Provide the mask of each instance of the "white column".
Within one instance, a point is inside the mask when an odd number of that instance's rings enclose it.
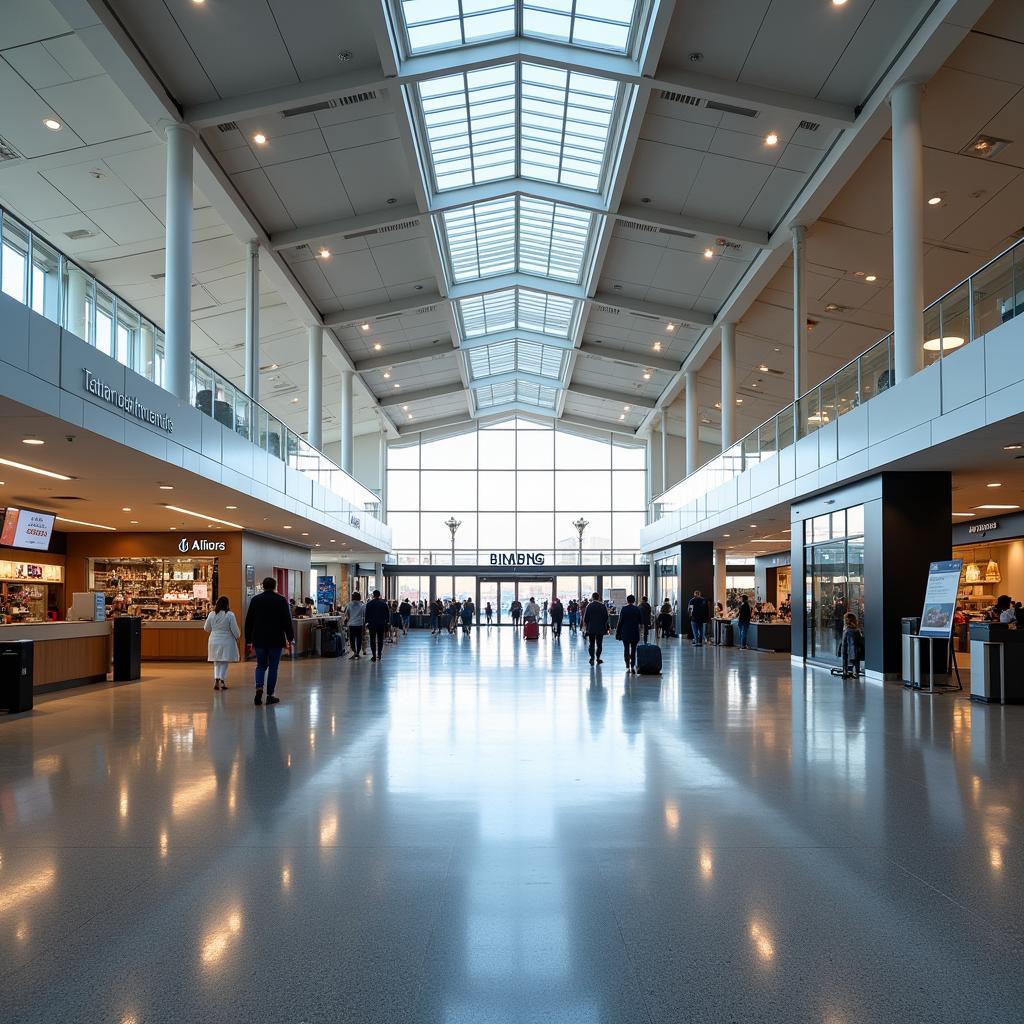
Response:
[[[667,416],[663,409],[660,418],[660,425],[661,449],[660,447],[661,475],[660,488],[663,493],[668,487],[668,437]]]
[[[714,601],[721,601],[725,606],[726,600],[726,592],[727,588],[726,581],[727,553],[726,549],[722,548],[716,548],[714,552]]]
[[[653,424],[646,438],[645,455],[645,494],[646,522],[648,526],[653,520],[653,499],[657,492],[653,475],[654,469],[654,429]]]
[[[699,452],[699,403],[696,371],[690,370],[685,373],[685,429],[686,475],[688,476],[698,470]]]
[[[383,596],[384,584],[382,567],[382,563],[374,563],[375,579],[375,583],[374,585],[375,589],[380,591]]]
[[[155,376],[155,359],[156,355],[155,338],[155,333],[152,326],[144,323],[140,328],[139,373],[152,382]]]
[[[340,412],[341,433],[340,456],[340,467],[351,476],[353,468],[353,370],[342,370],[341,377]]]
[[[87,275],[75,265],[67,263],[67,292],[65,329],[82,340],[89,341],[88,318],[87,304],[90,298],[91,283]]]
[[[387,519],[388,492],[387,487],[388,452],[387,438],[382,426],[381,432],[379,436],[379,462],[380,494],[381,502],[379,518],[386,523]]]
[[[894,340],[895,379],[897,384],[923,368],[923,316],[924,294],[923,265],[924,223],[923,147],[920,114],[921,87],[918,83],[904,82],[895,88],[890,98],[892,118],[893,268]]]
[[[736,441],[735,426],[736,357],[735,350],[735,323],[724,321],[721,325],[721,344],[720,349],[721,371],[721,436],[722,451],[724,452]]]
[[[185,124],[172,124],[166,131],[167,153],[165,275],[165,344],[164,387],[185,402],[189,401],[191,329],[193,154],[193,133]]]
[[[806,230],[804,226],[800,225],[792,227],[793,278],[793,360],[794,382],[794,402],[807,391],[808,385],[807,362],[807,300],[805,246]]]
[[[245,365],[245,392],[254,402],[259,403],[260,379],[259,375],[260,357],[260,329],[259,325],[260,305],[259,278],[259,243],[250,239],[247,248],[246,277],[245,335],[244,361]]]
[[[317,449],[322,451],[323,444],[322,433],[323,409],[323,328],[319,325],[313,325],[308,328],[308,371],[307,375],[308,427],[307,435],[309,443]]]

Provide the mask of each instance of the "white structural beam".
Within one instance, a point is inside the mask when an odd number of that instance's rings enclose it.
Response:
[[[802,225],[793,225],[792,233],[793,281],[792,285],[793,303],[793,325],[792,332],[793,354],[793,400],[797,401],[808,389],[808,338],[807,319],[808,309],[806,243],[806,228]]]
[[[338,327],[371,323],[379,317],[391,317],[397,314],[412,314],[427,307],[446,301],[440,295],[434,294],[412,296],[376,305],[343,310],[323,317],[324,327]]]
[[[422,433],[464,425],[469,426],[474,424],[474,419],[466,414],[460,413],[455,415],[417,422],[415,421],[404,423],[397,428],[397,432],[400,437],[407,437]]]
[[[735,322],[723,322],[720,329],[721,337],[720,355],[721,373],[720,405],[721,409],[721,444],[724,453],[735,442],[736,370]],[[689,392],[686,403],[689,411]]]
[[[567,390],[576,395],[608,401],[620,405],[624,404],[643,409],[654,409],[656,404],[654,400],[641,395],[621,393],[574,381],[569,384]]]
[[[173,122],[166,128],[166,212],[164,325],[165,329],[164,382],[168,390],[187,403],[190,398],[191,315],[194,134],[188,126]]]
[[[529,330],[506,330],[468,339],[464,337],[459,343],[459,349],[465,351],[484,347],[498,343],[517,340],[534,342],[550,348],[562,350],[570,350],[574,348],[574,343],[569,339],[552,336]]]
[[[247,245],[247,255],[245,285],[245,337],[244,341],[245,371],[245,392],[255,402],[259,403],[260,379],[259,375],[260,357],[260,309],[259,286],[259,244],[251,239]]]
[[[567,425],[581,427],[599,433],[612,433],[635,438],[635,432],[632,428],[615,421],[606,422],[592,419],[587,417],[571,414],[563,414],[560,418],[560,422]]]
[[[665,371],[674,372],[678,371],[681,363],[677,360],[661,356],[618,349],[612,346],[601,342],[584,340],[578,348],[580,355],[624,364],[634,367],[643,367]]]
[[[322,451],[323,443],[322,429],[323,423],[323,329],[319,324],[308,327],[307,399],[308,403],[307,428],[307,439],[314,448]]]
[[[388,408],[443,397],[454,394],[460,394],[465,390],[461,381],[448,384],[435,386],[417,391],[397,391],[379,398],[379,404],[383,407]]]
[[[415,205],[392,206],[385,210],[347,218],[329,220],[292,229],[283,230],[270,235],[270,247],[277,251],[305,244],[312,244],[336,237],[345,237],[393,226],[409,220],[419,219],[424,216]]]
[[[353,370],[342,370],[340,380],[339,410],[340,428],[340,468],[350,475],[353,473],[354,431]]]
[[[634,222],[666,229],[727,240],[762,247],[769,244],[769,233],[758,229],[746,228],[724,222],[697,217],[687,214],[676,214],[645,205],[627,205],[621,205],[612,215],[616,220]]]
[[[561,388],[563,383],[557,378],[552,378],[531,372],[514,370],[482,377],[469,379],[468,386],[471,390],[478,390],[486,387],[515,382],[521,382],[546,387]]]
[[[581,301],[587,297],[585,287],[564,281],[517,272],[513,272],[453,285],[448,288],[448,296],[451,301],[479,296],[510,289],[519,288],[542,292],[570,299]]]
[[[456,350],[451,347],[448,338],[443,342],[406,351],[372,357],[357,361],[354,367],[357,372],[361,373],[378,369],[390,368],[396,366],[413,362],[428,360],[454,354]]]
[[[699,456],[699,390],[696,370],[688,370],[685,376],[685,470],[687,477],[698,469]]]
[[[683,323],[698,327],[710,327],[714,322],[715,317],[711,314],[683,307],[675,307],[640,299],[599,292],[594,296],[592,302],[616,308],[623,312],[630,313],[649,320],[654,319],[676,323]]]

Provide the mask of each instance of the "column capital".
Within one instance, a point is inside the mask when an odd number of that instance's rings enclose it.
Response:
[[[194,140],[198,138],[198,133],[192,126],[184,122],[167,119],[161,119],[157,122],[156,131],[159,137],[166,141],[171,134],[182,134],[191,136]]]

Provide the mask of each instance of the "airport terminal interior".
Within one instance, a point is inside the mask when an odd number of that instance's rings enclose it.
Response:
[[[1001,0],[0,0],[0,962],[0,1021],[100,1024],[567,1024],[1004,1022],[1021,1018],[1024,986],[1024,436],[1024,3]]]

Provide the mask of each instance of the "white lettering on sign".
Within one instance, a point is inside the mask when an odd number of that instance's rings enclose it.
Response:
[[[87,368],[83,368],[84,378],[84,390],[127,414],[159,428],[169,433],[173,433],[173,421],[170,417],[147,406],[134,397],[112,388],[99,379]]]
[[[194,539],[182,538],[178,543],[177,548],[181,553],[196,552],[222,552],[226,551],[226,542],[222,541],[215,541],[204,539]]]
[[[993,521],[992,522],[973,524],[969,525],[968,529],[970,534],[984,533],[998,528],[998,523]]]
[[[490,553],[490,564],[504,566],[545,565],[545,556],[542,552],[528,553],[513,552],[509,553]]]

